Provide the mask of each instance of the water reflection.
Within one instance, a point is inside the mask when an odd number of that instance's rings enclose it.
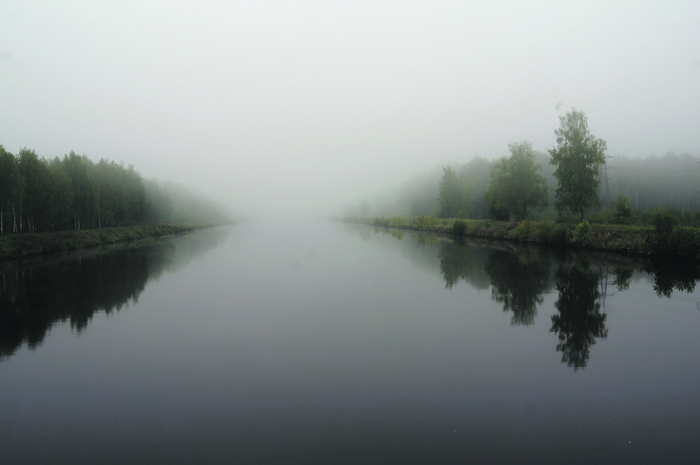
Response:
[[[543,296],[551,287],[550,271],[551,265],[548,260],[539,258],[533,250],[523,248],[520,254],[516,254],[506,251],[494,249],[489,252],[488,259],[484,267],[491,280],[493,300],[503,304],[503,311],[513,311],[511,325],[528,325],[532,324],[537,313],[537,306],[543,303]]]
[[[485,264],[488,258],[488,250],[470,245],[448,241],[443,241],[439,243],[439,254],[438,252],[440,270],[445,281],[445,287],[449,289],[453,287],[461,280],[471,284],[475,289],[487,289],[490,284],[490,279],[486,273]]]
[[[601,304],[601,294],[599,289],[600,279],[600,274],[590,269],[590,265],[586,261],[562,266],[555,271],[555,279],[556,287],[559,292],[559,298],[554,304],[559,313],[552,316],[552,326],[550,331],[558,333],[559,343],[556,347],[557,351],[562,353],[562,362],[576,370],[585,367],[590,356],[589,349],[595,342],[596,338],[607,338],[608,331],[605,325],[606,315],[600,312]]]
[[[659,298],[670,298],[674,292],[693,292],[700,278],[700,268],[697,263],[671,263],[615,254],[593,253],[586,251],[565,252],[510,243],[465,240],[453,241],[450,237],[425,234],[402,233],[373,227],[374,234],[387,240],[400,239],[398,246],[403,254],[415,266],[437,272],[444,280],[446,289],[452,289],[462,281],[479,290],[491,288],[491,299],[502,305],[503,311],[512,312],[511,325],[534,325],[539,307],[544,305],[546,294],[555,289],[559,295],[553,305],[550,331],[557,335],[559,341],[555,350],[561,353],[561,361],[576,370],[586,367],[590,358],[590,348],[599,340],[608,337],[605,308],[607,297],[630,289],[631,283],[649,280]]]
[[[653,279],[653,287],[657,295],[670,298],[674,290],[690,293],[694,291],[697,283],[700,279],[700,268],[697,262],[693,261],[676,261],[656,260],[651,262],[646,266],[646,270]]]
[[[634,274],[634,268],[621,266],[614,269],[612,273],[613,277],[611,284],[615,286],[618,291],[623,291],[628,290]]]
[[[68,322],[78,332],[85,330],[95,312],[103,311],[108,314],[120,310],[126,305],[137,301],[148,281],[161,276],[164,272],[182,267],[199,255],[221,243],[228,233],[223,227],[172,238],[148,241],[97,250],[79,252],[77,257],[53,257],[25,262],[5,262],[0,265],[0,359],[11,356],[24,343],[33,349],[39,346],[52,326],[59,322]]]

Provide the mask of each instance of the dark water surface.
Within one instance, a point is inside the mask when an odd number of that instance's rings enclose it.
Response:
[[[609,255],[570,254],[505,244],[458,244],[442,238],[324,222],[293,226],[252,222],[108,251],[86,252],[79,257],[0,264],[0,464],[344,463],[697,463],[700,452],[700,292],[694,288],[700,275],[696,265],[662,264]]]

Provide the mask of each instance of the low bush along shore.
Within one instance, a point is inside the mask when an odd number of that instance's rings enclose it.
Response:
[[[185,232],[203,228],[210,225],[166,223],[168,224],[141,225],[143,226],[90,229],[75,231],[65,231],[50,233],[35,233],[7,234],[0,236],[0,259],[21,258],[96,246],[150,237],[167,235]]]
[[[700,230],[696,228],[676,226],[675,224],[661,221],[653,225],[589,224],[586,220],[578,224],[571,223],[537,222],[526,220],[519,222],[508,222],[485,220],[440,219],[423,216],[405,220],[401,217],[383,218],[371,218],[343,217],[344,222],[367,224],[377,226],[434,232],[459,236],[471,236],[523,242],[614,251],[626,253],[694,258],[698,258],[700,247]]]

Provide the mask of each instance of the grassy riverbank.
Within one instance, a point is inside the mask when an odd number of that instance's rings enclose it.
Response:
[[[700,229],[691,227],[671,226],[667,228],[645,225],[590,224],[586,222],[580,224],[524,221],[520,222],[507,222],[488,220],[437,219],[433,217],[420,217],[405,219],[400,217],[386,218],[369,218],[347,217],[342,220],[347,222],[420,231],[424,231],[461,236],[469,236],[537,244],[611,251],[634,254],[682,257],[697,259],[700,251]]]
[[[20,258],[42,255],[135,240],[144,238],[168,235],[186,232],[211,226],[204,224],[170,223],[126,227],[91,229],[76,231],[65,231],[50,233],[44,233],[6,234],[0,237],[0,260]]]

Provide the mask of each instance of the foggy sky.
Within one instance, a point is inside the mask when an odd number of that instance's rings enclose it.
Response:
[[[345,203],[356,203],[383,184],[396,185],[414,173],[447,162],[465,162],[476,154],[490,158],[506,155],[508,142],[528,140],[541,152],[554,145],[558,116],[574,107],[587,113],[592,134],[608,141],[609,155],[645,156],[670,151],[700,153],[700,1],[563,2],[462,2],[358,1],[243,1],[239,2],[135,1],[66,1],[0,0],[0,144],[13,153],[25,146],[50,159],[73,150],[96,161],[105,158],[134,165],[143,176],[170,179],[193,186],[237,212],[290,210],[335,213]]]

